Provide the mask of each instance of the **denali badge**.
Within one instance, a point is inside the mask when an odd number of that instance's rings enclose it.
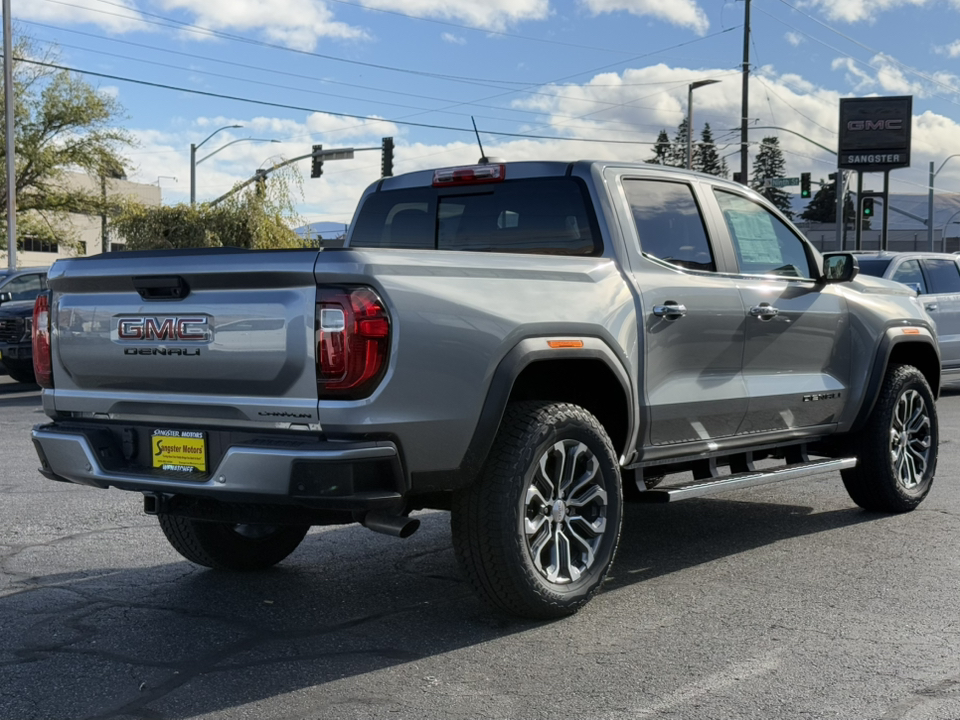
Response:
[[[209,325],[207,317],[199,316],[165,317],[143,316],[128,316],[119,318],[117,328],[117,336],[118,340],[151,341],[205,342],[212,340],[212,330]]]
[[[164,356],[168,355],[185,356],[200,356],[200,348],[124,348],[124,355],[150,355],[155,356],[160,355]]]

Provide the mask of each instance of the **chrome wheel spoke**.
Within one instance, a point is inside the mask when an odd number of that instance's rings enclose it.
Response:
[[[932,442],[930,436],[932,424],[924,399],[916,390],[908,390],[899,397],[891,422],[891,453],[895,474],[900,485],[906,489],[913,489],[921,483],[927,470]]]
[[[608,526],[606,518],[609,498],[599,460],[590,448],[582,441],[569,439],[557,442],[545,449],[536,464],[534,475],[524,493],[522,529],[529,554],[538,573],[550,583],[567,584],[579,581],[596,563],[598,550]]]

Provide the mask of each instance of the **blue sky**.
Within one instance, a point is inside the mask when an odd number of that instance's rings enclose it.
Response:
[[[165,202],[184,201],[189,197],[189,147],[223,125],[244,125],[219,133],[200,149],[199,157],[241,137],[281,142],[237,142],[197,167],[197,199],[212,199],[276,159],[304,154],[316,143],[326,148],[379,146],[384,135],[396,138],[395,172],[475,162],[479,154],[470,119],[475,118],[485,152],[512,160],[601,158],[646,159],[661,127],[672,136],[686,111],[687,83],[708,78],[722,81],[695,91],[694,118],[697,131],[708,121],[732,169],[738,168],[744,2],[713,0],[163,0],[12,0],[16,32],[32,36],[42,50],[55,43],[62,65],[115,77],[86,77],[122,102],[139,145],[129,151],[133,179],[161,184]],[[929,161],[939,164],[960,147],[960,0],[752,0],[750,117],[753,125],[785,127],[835,148],[839,97],[914,95],[913,166],[891,174],[893,191],[925,194]],[[380,153],[359,152],[353,161],[326,162],[322,179],[309,179],[309,162],[302,163],[303,193],[299,207],[304,220],[348,222],[361,191],[380,176]],[[749,134],[754,143],[767,134],[779,134],[790,174],[810,171],[816,179],[832,171],[832,156],[795,136],[757,129]],[[955,158],[936,177],[939,192],[960,192],[960,158]],[[228,95],[258,103],[206,96],[182,90]],[[180,91],[132,83],[127,79],[172,86]],[[879,175],[866,183],[880,189]]]

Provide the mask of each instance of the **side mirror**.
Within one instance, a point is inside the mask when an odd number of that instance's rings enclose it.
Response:
[[[11,301],[12,299],[12,293],[8,292],[0,292],[0,304]]]
[[[822,280],[828,283],[848,282],[854,279],[859,271],[859,267],[856,257],[849,253],[843,253],[828,256],[824,258]]]

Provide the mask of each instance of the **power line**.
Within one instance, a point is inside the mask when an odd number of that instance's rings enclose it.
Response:
[[[382,118],[292,105],[187,88],[77,68],[14,56],[15,61],[44,67],[157,88],[239,102],[310,113],[318,113],[379,123],[383,123],[457,132],[473,135],[473,129]],[[484,130],[485,134],[515,138],[630,145],[655,145],[653,141],[614,140],[537,135]]]

